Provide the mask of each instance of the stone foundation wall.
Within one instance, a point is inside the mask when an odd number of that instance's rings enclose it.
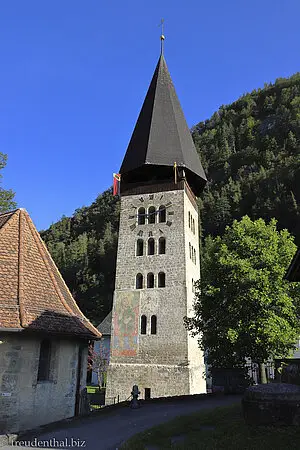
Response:
[[[0,334],[0,337],[0,383],[0,434],[17,432],[74,416],[76,390],[78,355],[78,343],[73,341],[53,339],[51,348],[50,381],[37,381],[39,354],[41,338],[25,336],[21,333]],[[81,377],[81,385],[85,384],[85,372],[87,352],[84,352]]]
[[[109,384],[106,390],[106,404],[108,405],[117,401],[119,395],[119,401],[123,401],[130,397],[133,385],[137,384],[141,393],[139,398],[145,399],[145,388],[150,388],[151,398],[168,396],[187,395],[191,393],[189,384],[190,370],[185,367],[144,364],[111,364],[109,367]]]

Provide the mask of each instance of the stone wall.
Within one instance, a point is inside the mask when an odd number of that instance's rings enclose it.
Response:
[[[198,225],[198,212],[184,189],[150,194],[126,196],[121,198],[121,210],[112,327],[112,350],[107,382],[107,400],[119,396],[120,400],[126,399],[130,394],[133,384],[138,384],[144,399],[144,388],[151,388],[151,397],[201,393],[206,392],[206,385],[202,375],[204,368],[203,357],[197,345],[197,339],[191,337],[184,326],[183,317],[192,313],[193,296],[192,281],[198,280],[200,275]],[[121,321],[131,320],[126,306],[128,298],[133,296],[137,299],[138,329],[131,343],[122,343],[118,334]],[[166,223],[161,223],[138,225],[136,215],[140,207],[147,209],[151,206],[167,205],[171,202],[167,210]],[[155,241],[155,255],[147,255],[147,240],[152,236]],[[157,284],[157,277],[160,270],[166,273],[166,287],[160,288]],[[148,321],[146,334],[140,334],[140,315],[146,315]],[[136,256],[136,247],[137,239],[144,239],[144,256]],[[166,238],[166,254],[158,254],[158,241],[161,236]],[[146,288],[147,275],[150,271],[155,275],[155,288]],[[150,330],[150,321],[152,314],[157,316],[157,334],[153,335]],[[144,278],[143,289],[135,289],[136,276],[140,272]],[[189,212],[192,216],[195,224],[194,233],[189,226]],[[190,258],[190,245],[196,250],[196,257],[194,261]]]
[[[50,381],[37,381],[41,337],[24,336],[24,332],[20,333],[1,333],[0,356],[0,433],[15,432],[26,430],[49,423],[74,416],[76,391],[79,344],[75,341],[56,339],[51,340]],[[82,355],[81,387],[85,387],[87,350]]]

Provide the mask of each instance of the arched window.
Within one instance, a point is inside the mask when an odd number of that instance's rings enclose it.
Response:
[[[137,242],[136,255],[139,256],[143,256],[143,251],[144,243],[143,239],[138,239]]]
[[[154,274],[152,273],[148,273],[147,276],[147,288],[154,288]]]
[[[144,207],[140,207],[138,210],[138,225],[144,225],[145,223],[145,209]]]
[[[149,207],[148,212],[148,223],[151,224],[155,224],[156,220],[155,219],[156,215],[155,213],[156,211],[154,206],[150,206],[152,207]]]
[[[192,222],[193,226],[193,229],[192,230],[195,235],[195,222],[194,218]]]
[[[49,380],[50,370],[51,345],[50,340],[46,339],[43,339],[40,345],[40,353],[39,358],[38,373],[37,380],[40,381],[44,381]]]
[[[154,255],[155,251],[155,243],[154,238],[149,238],[148,241],[148,255]]]
[[[189,211],[188,213],[188,218],[189,228],[191,228],[191,215]]]
[[[160,223],[165,222],[166,222],[166,209],[164,205],[161,205],[159,208],[159,221]]]
[[[139,272],[136,276],[136,289],[142,289],[143,287],[143,275],[140,273]]]
[[[157,317],[154,315],[152,315],[151,318],[151,334],[157,334]]]
[[[160,272],[158,275],[158,287],[165,287],[165,274],[164,272]]]
[[[142,315],[141,318],[141,334],[146,334],[147,326],[147,317],[144,315]]]
[[[160,237],[159,240],[159,254],[165,254],[166,252],[166,241],[164,237]]]

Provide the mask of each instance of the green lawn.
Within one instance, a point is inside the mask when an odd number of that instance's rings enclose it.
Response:
[[[99,387],[97,386],[87,386],[87,392],[88,394],[97,393],[99,392]]]
[[[156,446],[160,449],[169,449],[173,448],[189,450],[197,449],[206,450],[217,450],[221,449],[236,450],[281,450],[300,449],[300,427],[284,427],[280,428],[266,427],[257,427],[245,425],[242,414],[242,409],[240,405],[237,405],[229,407],[223,408],[218,408],[208,412],[197,413],[192,415],[179,417],[167,423],[148,430],[133,437],[126,444],[121,447],[122,450],[144,450],[148,446]],[[171,439],[176,436],[185,436],[184,442],[178,442],[172,446]]]

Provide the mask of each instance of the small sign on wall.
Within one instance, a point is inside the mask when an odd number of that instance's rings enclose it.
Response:
[[[3,392],[1,394],[2,397],[10,397],[12,394],[11,393]]]

